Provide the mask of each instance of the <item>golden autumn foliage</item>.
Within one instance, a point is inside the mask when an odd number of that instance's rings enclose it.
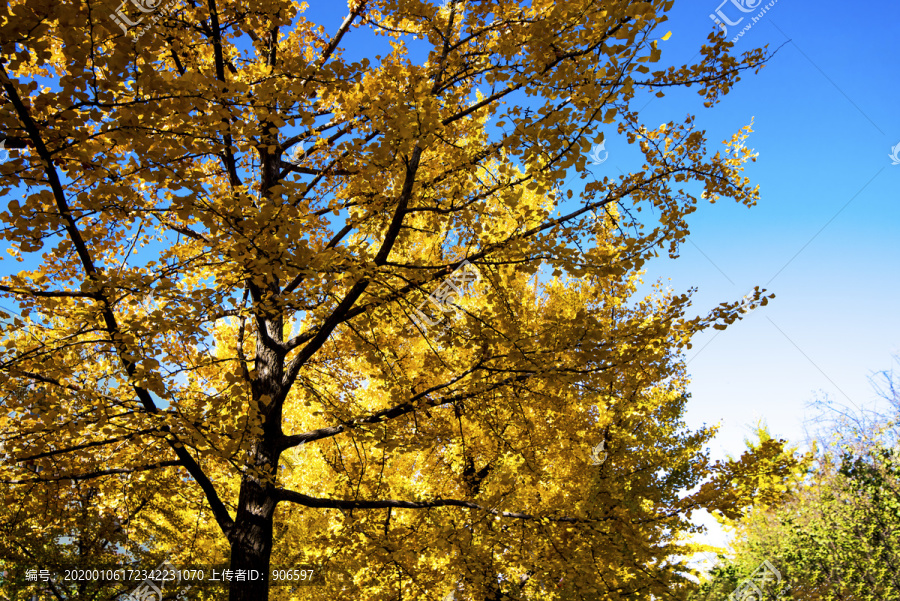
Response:
[[[317,565],[319,585],[288,589],[265,582],[231,582],[231,601],[268,599],[682,599],[691,585],[679,556],[699,508],[737,516],[760,489],[778,485],[761,479],[780,458],[781,443],[764,445],[736,463],[710,465],[702,447],[715,430],[688,431],[681,420],[688,382],[681,354],[698,331],[726,326],[767,300],[761,291],[688,319],[689,297],[660,287],[643,299],[636,294],[644,261],[664,251],[675,257],[700,199],[729,198],[752,207],[759,193],[740,172],[752,156],[745,128],[713,155],[694,118],[648,127],[631,104],[639,95],[692,85],[709,107],[767,57],[759,50],[734,58],[726,41],[711,35],[696,64],[656,69],[669,1],[396,2],[353,1],[339,29],[326,33],[297,2],[176,1],[119,16],[154,21],[140,36],[111,20],[115,4],[91,1],[11,0],[0,13],[0,131],[11,158],[0,165],[0,191],[9,201],[0,219],[9,254],[29,268],[5,270],[0,286],[4,302],[0,356],[3,559],[13,561],[53,553],[35,534],[96,533],[108,545],[81,549],[84,563],[122,556],[154,567],[162,558],[183,566],[228,562],[234,570]],[[587,152],[603,139],[602,128],[615,128],[643,153],[643,166],[619,177],[590,177]],[[452,296],[455,316],[444,333],[409,318],[466,261],[480,276]],[[573,171],[584,181],[579,193],[563,184]],[[203,589],[196,598],[225,598],[223,590]]]

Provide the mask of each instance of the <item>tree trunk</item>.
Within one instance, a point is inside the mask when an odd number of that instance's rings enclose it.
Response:
[[[242,480],[235,520],[229,539],[231,546],[230,568],[232,572],[232,578],[229,588],[229,601],[267,601],[270,570],[270,560],[273,544],[273,519],[276,506],[275,483],[276,467],[280,453],[276,448],[276,442],[281,436],[281,404],[284,398],[280,386],[283,375],[283,355],[267,346],[265,338],[261,336],[257,343],[256,368],[258,375],[252,384],[252,396],[258,408],[258,415],[261,419],[263,432],[251,446],[247,467],[273,477],[269,482],[260,481],[258,474],[251,471],[245,473]],[[279,341],[283,322],[281,317],[265,321],[271,338]],[[261,579],[238,581],[233,578],[235,570],[256,571]]]
[[[247,571],[254,570],[261,575],[262,580],[250,581],[236,581],[233,575],[229,588],[229,601],[266,601],[268,597],[268,586],[270,559],[273,542],[273,518],[276,502],[271,487],[265,487],[254,478],[247,477],[242,483],[239,498],[239,505],[231,539],[230,569]]]
[[[251,408],[251,417],[260,419],[262,432],[251,445],[247,467],[271,476],[270,482],[261,481],[257,473],[250,471],[243,475],[235,520],[229,536],[231,547],[230,567],[233,576],[229,586],[229,601],[268,601],[270,561],[273,544],[273,518],[277,502],[275,491],[275,480],[280,452],[277,448],[277,442],[282,436],[282,405],[287,393],[282,388],[285,352],[277,346],[282,342],[284,320],[281,312],[266,306],[266,297],[279,294],[278,282],[270,282],[265,292],[251,281],[247,285],[257,307],[265,333],[259,333],[256,340],[255,376],[251,383],[251,392],[255,408]],[[276,172],[272,157],[264,157],[263,190],[267,189]],[[233,579],[236,570],[256,570],[260,579],[239,581]]]

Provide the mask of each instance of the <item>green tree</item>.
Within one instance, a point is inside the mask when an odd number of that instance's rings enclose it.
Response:
[[[896,416],[892,413],[850,412],[843,409],[831,424],[832,432],[822,431],[817,439],[821,444],[808,473],[790,486],[794,490],[786,497],[759,505],[737,522],[738,534],[734,547],[735,559],[722,565],[722,570],[711,578],[707,588],[718,581],[725,581],[732,572],[745,573],[747,568],[765,559],[775,561],[791,585],[793,599],[864,600],[900,598],[900,464],[898,460]],[[891,407],[896,409],[895,386],[889,386]]]

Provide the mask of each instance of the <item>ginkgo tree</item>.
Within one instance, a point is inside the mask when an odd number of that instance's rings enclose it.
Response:
[[[6,270],[0,286],[4,302],[0,375],[5,515],[65,526],[75,505],[54,502],[44,514],[33,496],[89,482],[96,519],[116,519],[139,552],[166,552],[175,566],[227,561],[233,570],[259,570],[264,580],[230,582],[228,599],[373,599],[678,599],[690,585],[680,555],[696,509],[739,515],[774,465],[790,461],[777,443],[758,449],[735,464],[710,464],[702,448],[714,429],[689,432],[680,419],[687,397],[683,352],[698,331],[724,327],[767,300],[763,290],[689,318],[690,294],[661,289],[635,299],[644,261],[664,251],[675,257],[699,201],[726,197],[752,207],[759,193],[741,173],[751,155],[745,127],[713,155],[694,117],[648,127],[632,105],[639,98],[693,85],[708,108],[769,57],[760,49],[735,57],[721,34],[711,35],[695,64],[658,68],[669,1],[352,1],[341,25],[330,32],[305,17],[307,6],[285,0],[129,3],[11,0],[0,9],[0,135],[11,157],[0,165],[0,188],[9,201],[1,217],[9,254],[27,269]],[[644,164],[622,176],[595,178],[587,168],[588,152],[613,126],[642,153]],[[438,302],[440,329],[417,310],[462,266],[479,275]],[[317,565],[315,586],[271,587],[272,569]],[[566,178],[581,176],[577,197]],[[600,443],[606,460],[590,461]]]

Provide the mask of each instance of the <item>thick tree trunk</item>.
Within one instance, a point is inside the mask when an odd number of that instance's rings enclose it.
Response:
[[[229,537],[231,545],[230,570],[250,570],[263,574],[260,580],[231,581],[228,601],[267,601],[270,575],[270,560],[273,544],[273,518],[277,502],[275,494],[275,480],[280,452],[276,447],[283,434],[281,421],[283,405],[287,392],[283,384],[286,351],[282,348],[284,323],[283,309],[271,306],[270,300],[277,297],[281,291],[279,282],[268,273],[258,274],[264,283],[260,285],[251,276],[246,283],[253,300],[259,330],[256,341],[255,376],[251,383],[251,394],[256,407],[250,409],[252,417],[261,417],[262,434],[251,447],[249,467],[270,474],[273,479],[269,482],[261,482],[256,474],[248,473],[243,477],[234,525]],[[263,149],[260,156],[262,170],[261,187],[266,197],[279,176],[278,156]],[[268,138],[270,144],[277,145],[277,136]]]
[[[257,342],[256,377],[252,384],[252,394],[261,422],[263,432],[250,448],[248,468],[272,475],[270,482],[261,481],[258,475],[252,471],[243,475],[234,525],[229,537],[231,547],[230,568],[233,574],[238,570],[260,575],[260,579],[239,581],[232,578],[229,588],[229,601],[268,601],[270,561],[273,544],[273,518],[277,502],[274,481],[279,454],[275,444],[283,434],[281,425],[283,394],[281,389],[284,355],[270,346],[267,340],[281,341],[283,318],[278,316],[265,322],[269,337],[260,336]]]
[[[250,581],[236,581],[233,576],[229,589],[229,601],[266,601],[268,597],[269,567],[273,541],[273,518],[276,502],[271,487],[266,487],[256,480],[247,478],[242,483],[239,499],[239,505],[231,539],[230,569],[248,571],[253,570],[262,575],[262,580]]]

